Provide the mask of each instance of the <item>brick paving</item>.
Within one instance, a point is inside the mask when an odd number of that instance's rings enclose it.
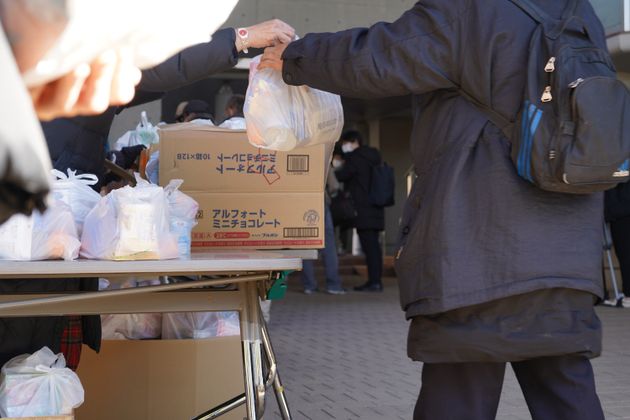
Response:
[[[293,279],[286,298],[273,304],[271,312],[270,332],[280,364],[280,370],[294,418],[312,420],[345,419],[378,420],[411,420],[414,405],[420,385],[421,364],[412,362],[407,358],[405,349],[407,324],[398,304],[398,292],[395,279],[385,279],[386,290],[381,294],[366,294],[351,292],[344,296],[333,296],[320,293],[308,296],[301,293],[298,282]],[[594,361],[598,390],[607,419],[630,419],[630,309],[601,308],[597,309],[604,325],[604,355]],[[519,387],[512,371],[508,367],[497,418],[501,420],[531,419]],[[274,398],[268,398],[266,419],[280,419]],[[345,276],[347,287],[362,281],[357,277]]]

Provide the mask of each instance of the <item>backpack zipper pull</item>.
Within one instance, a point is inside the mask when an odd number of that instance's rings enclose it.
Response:
[[[556,57],[551,57],[547,63],[544,70],[548,73],[551,73],[555,71],[555,65]]]
[[[569,88],[574,89],[578,87],[578,86],[584,82],[584,79],[582,78],[578,78],[578,79],[572,82],[568,85]]]
[[[553,97],[551,91],[551,86],[547,86],[544,91],[541,97],[541,102],[545,103],[550,102],[552,101]]]

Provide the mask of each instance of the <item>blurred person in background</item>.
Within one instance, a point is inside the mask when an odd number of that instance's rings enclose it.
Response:
[[[242,130],[246,129],[246,124],[243,111],[245,102],[245,95],[236,94],[231,97],[228,101],[225,108],[226,120],[218,127],[237,130]]]
[[[192,100],[189,100],[184,108],[182,115],[184,122],[190,122],[196,120],[208,120],[214,125],[214,118],[210,111],[210,105],[206,101],[195,99]]]
[[[334,171],[329,170],[326,185],[324,213],[324,223],[325,227],[324,238],[324,248],[319,254],[323,259],[326,277],[326,293],[334,295],[342,295],[346,294],[346,290],[342,287],[342,281],[339,275],[339,267],[336,241],[331,211],[330,208],[331,197],[339,192],[339,183],[336,178]],[[313,260],[304,260],[301,277],[304,293],[308,295],[312,294],[318,291],[317,281],[314,264]]]
[[[384,208],[370,203],[369,192],[372,167],[381,163],[382,159],[380,153],[377,149],[364,145],[362,135],[356,131],[347,131],[341,135],[341,146],[343,153],[344,164],[335,172],[339,181],[344,183],[344,188],[349,192],[356,210],[356,217],[353,222],[353,226],[357,231],[368,269],[368,281],[353,290],[371,292],[381,292],[383,288],[381,279],[383,268],[383,260],[382,249],[379,238],[380,232],[384,230]]]

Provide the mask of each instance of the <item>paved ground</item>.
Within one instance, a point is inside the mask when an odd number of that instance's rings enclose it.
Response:
[[[370,294],[350,293],[344,296],[332,296],[319,293],[308,297],[300,292],[299,285],[292,282],[289,293],[283,301],[275,302],[272,308],[270,329],[291,408],[296,419],[326,420],[333,419],[390,420],[410,420],[420,383],[421,365],[408,360],[405,351],[407,324],[398,305],[398,293],[395,279],[386,279],[386,291],[382,294]],[[598,308],[605,327],[604,356],[594,361],[599,394],[608,419],[630,418],[630,309]],[[518,420],[531,418],[513,373],[508,368],[497,419]],[[280,418],[275,401],[269,398],[266,419]],[[351,286],[361,281],[356,277],[346,277],[346,283]]]

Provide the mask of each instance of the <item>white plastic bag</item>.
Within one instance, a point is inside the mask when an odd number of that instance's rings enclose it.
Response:
[[[73,371],[65,367],[65,357],[61,354],[55,355],[48,347],[44,347],[31,355],[26,354],[15,357],[6,363],[2,368],[2,383],[0,387],[0,416],[5,417],[21,417],[71,415],[73,409],[81,405],[84,400],[84,391],[79,378]]]
[[[104,52],[110,50],[124,50],[138,67],[145,68],[155,66],[187,46],[209,41],[212,33],[220,27],[229,16],[238,0],[209,1],[205,0],[180,0],[175,4],[170,0],[109,0],[104,2],[79,0],[65,0],[52,3],[61,3],[64,8],[69,21],[63,33],[33,70],[26,73],[25,80],[29,86],[36,86],[55,79],[69,72],[82,63],[88,63]]]
[[[44,213],[34,212],[32,216],[15,215],[0,227],[0,259],[23,261],[56,259],[73,260],[78,258],[80,246],[74,217],[69,206],[61,201],[53,199]]]
[[[207,338],[240,335],[239,319],[238,312],[186,312],[184,313],[164,313],[162,320],[162,339],[203,339]]]
[[[198,203],[192,198],[179,190],[179,188],[183,183],[182,179],[171,180],[164,189],[168,199],[169,205],[169,212],[171,233],[176,236],[179,255],[184,257],[190,255],[191,247],[191,236],[193,227],[197,224],[196,217],[199,207]]]
[[[122,260],[163,259],[178,258],[177,241],[170,229],[168,202],[164,191],[161,187],[150,184],[142,179],[135,188],[127,186],[114,191],[102,198],[86,218],[81,241],[81,257],[93,259]]]
[[[156,339],[160,338],[162,330],[162,314],[123,314],[101,315],[102,329],[102,338],[108,340],[123,340],[127,339],[131,340],[152,339]]]
[[[283,82],[281,73],[272,69],[256,70],[261,57],[256,57],[250,65],[250,81],[246,96],[244,111],[249,141],[253,146],[274,150],[287,151],[297,147],[304,147],[319,144],[333,144],[338,140],[344,125],[343,111],[340,96],[305,86],[290,86]]]
[[[86,216],[98,202],[101,196],[90,187],[98,182],[96,175],[90,174],[86,174],[76,175],[76,171],[69,169],[67,171],[67,175],[60,171],[53,169],[52,172],[56,179],[52,184],[52,194],[54,198],[63,202],[69,206],[72,212],[77,228],[77,232],[80,238],[83,228],[83,224]]]
[[[120,150],[124,147],[128,147],[140,145],[144,145],[146,147],[159,142],[158,128],[149,122],[146,111],[142,111],[140,123],[136,127],[136,129],[127,132],[117,140],[114,146],[114,150]]]

